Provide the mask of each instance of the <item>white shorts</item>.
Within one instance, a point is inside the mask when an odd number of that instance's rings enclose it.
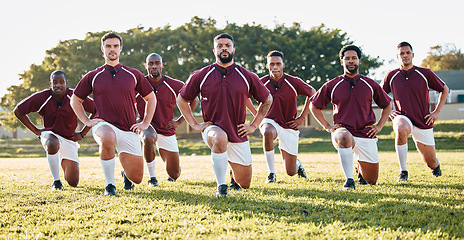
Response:
[[[139,140],[139,135],[133,132],[129,131],[123,131],[118,128],[107,122],[100,122],[92,127],[92,133],[95,140],[100,146],[101,144],[100,138],[95,134],[98,128],[104,125],[106,125],[112,128],[116,136],[116,149],[118,154],[124,152],[133,155],[138,156],[142,156],[142,151],[140,139]]]
[[[376,138],[365,138],[355,137],[353,136],[355,143],[355,145],[353,149],[354,154],[354,158],[358,161],[361,161],[371,163],[375,163],[373,164],[379,163],[378,150],[377,145],[378,139]]]
[[[227,146],[227,149],[228,161],[231,162],[245,166],[250,166],[252,163],[252,159],[250,146],[249,141],[238,143],[233,143],[229,142]],[[208,131],[213,127],[219,127],[215,125],[210,125],[202,131],[202,137],[204,142],[208,145],[207,139]]]
[[[429,129],[420,129],[413,125],[409,118],[403,115],[397,115],[393,120],[393,128],[396,134],[398,131],[398,122],[400,119],[404,119],[407,121],[411,128],[411,134],[413,139],[415,143],[419,142],[424,144],[427,145],[435,146],[435,142],[433,132],[433,128]]]
[[[178,144],[177,143],[176,135],[167,136],[157,133],[153,126],[150,123],[149,128],[151,128],[156,134],[157,138],[156,145],[158,151],[158,153],[160,148],[164,149],[171,152],[179,152]],[[141,141],[143,142],[143,133],[142,131],[139,135]]]
[[[272,125],[277,131],[277,139],[279,139],[279,149],[284,150],[291,155],[297,156],[298,154],[298,144],[300,131],[291,129],[286,129],[282,127],[272,119],[266,118],[264,118],[261,123],[259,127],[260,127],[261,134],[264,135],[263,129],[261,127],[265,124],[267,123]]]
[[[76,162],[79,163],[78,154],[78,149],[80,146],[77,142],[67,139],[63,138],[63,137],[51,131],[42,131],[40,136],[40,140],[45,150],[46,150],[46,140],[47,136],[52,135],[53,135],[58,138],[60,145],[59,152],[58,150],[60,160],[64,159],[68,159]]]

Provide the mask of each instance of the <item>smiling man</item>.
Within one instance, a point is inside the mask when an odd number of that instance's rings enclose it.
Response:
[[[147,129],[152,119],[156,106],[156,99],[150,84],[140,71],[123,65],[119,62],[119,57],[123,47],[122,37],[113,32],[109,32],[101,38],[101,49],[105,58],[105,65],[87,73],[79,82],[72,97],[71,105],[77,116],[83,123],[92,128],[92,132],[95,140],[99,144],[100,158],[106,182],[105,195],[116,196],[116,190],[114,178],[115,162],[115,146],[119,155],[119,159],[124,170],[123,176],[135,183],[140,183],[143,178],[143,161],[141,145],[138,134]],[[82,105],[83,100],[93,92],[97,113],[94,119],[89,119],[83,110]],[[146,102],[144,112],[146,116],[141,123],[136,121],[136,96],[138,92]]]
[[[263,85],[256,74],[234,63],[233,58],[235,51],[233,38],[230,34],[223,33],[216,36],[213,41],[214,48],[213,52],[216,58],[216,62],[193,73],[189,78],[177,99],[177,104],[185,119],[193,129],[202,132],[203,140],[211,150],[211,156],[217,184],[216,197],[228,196],[228,187],[225,179],[228,162],[232,169],[232,177],[241,188],[249,188],[252,176],[252,165],[251,151],[247,135],[254,132],[267,113],[272,103],[272,97],[269,92]],[[246,106],[250,96],[261,103],[258,108],[258,112],[250,124],[245,123],[246,117]],[[200,94],[203,118],[204,122],[198,123],[194,117],[189,104]]]
[[[65,179],[70,186],[77,187],[79,180],[79,166],[78,151],[79,145],[77,141],[81,140],[88,132],[91,128],[86,126],[80,131],[76,133],[77,122],[77,118],[70,105],[70,99],[73,93],[72,89],[68,88],[68,83],[64,71],[57,70],[50,74],[50,88],[33,94],[19,103],[14,110],[16,117],[32,132],[38,136],[43,146],[47,153],[47,158],[52,176],[54,181],[52,186],[52,190],[62,190],[62,185],[59,171],[60,159],[63,170]],[[43,121],[44,128],[40,129],[35,126],[26,115],[32,112],[38,112]],[[93,100],[87,96],[83,102],[83,109],[92,115],[94,115],[96,111]]]
[[[391,109],[390,103],[391,99],[380,86],[377,82],[365,76],[359,75],[359,66],[361,62],[361,51],[356,45],[346,45],[341,50],[339,54],[340,60],[344,70],[344,74],[331,80],[323,85],[311,99],[311,104],[310,109],[316,119],[325,130],[331,134],[333,146],[338,150],[339,157],[346,180],[343,186],[344,190],[355,190],[355,183],[353,179],[353,151],[358,164],[357,170],[358,172],[359,184],[363,185],[368,184],[376,184],[378,177],[379,163],[376,134],[380,132],[385,123],[388,119]],[[333,124],[330,124],[325,118],[322,111],[329,103],[333,103]],[[377,124],[372,105],[374,101],[382,110],[381,116]]]
[[[407,181],[408,177],[408,172],[406,166],[408,147],[407,141],[409,135],[411,135],[423,160],[432,171],[433,176],[438,177],[442,175],[438,158],[436,157],[435,144],[433,133],[433,123],[437,120],[444,105],[449,92],[449,89],[443,81],[429,69],[414,66],[412,62],[414,55],[412,46],[407,42],[402,42],[397,45],[397,59],[401,62],[401,67],[390,72],[386,76],[380,84],[387,93],[393,92],[393,96],[395,109],[390,116],[392,120],[396,138],[396,142],[395,146],[400,167],[400,175],[397,182]],[[432,89],[440,93],[439,99],[434,110],[430,111],[429,89]]]
[[[273,96],[273,103],[268,113],[260,125],[260,130],[263,136],[263,146],[269,173],[265,183],[276,183],[276,174],[274,164],[274,142],[278,137],[279,141],[279,145],[287,174],[291,176],[298,174],[299,177],[307,178],[301,162],[297,159],[298,151],[299,132],[298,127],[304,122],[305,118],[309,112],[310,98],[316,91],[301,79],[284,73],[285,66],[283,53],[279,51],[271,51],[267,56],[267,62],[266,66],[269,71],[269,75],[262,77],[261,80]],[[297,95],[306,96],[305,106],[297,117]]]

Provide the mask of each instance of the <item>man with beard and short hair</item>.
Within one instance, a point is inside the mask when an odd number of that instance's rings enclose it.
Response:
[[[247,135],[254,132],[267,113],[272,103],[272,96],[256,75],[248,70],[234,63],[233,58],[235,51],[233,38],[229,34],[223,33],[216,36],[213,41],[214,47],[213,51],[217,62],[194,72],[189,78],[177,99],[177,104],[185,119],[193,129],[202,132],[203,140],[211,150],[211,156],[217,183],[216,197],[228,196],[228,187],[226,183],[227,163],[231,166],[233,179],[242,188],[249,188],[252,176],[252,165],[251,151]],[[249,96],[261,103],[258,108],[258,112],[250,124],[245,123],[246,117],[246,106]],[[188,103],[194,100],[199,94],[204,122],[198,123],[192,114],[192,111]]]
[[[156,143],[157,149],[162,159],[166,164],[166,170],[169,176],[168,181],[174,181],[180,176],[179,151],[176,138],[176,129],[184,120],[183,115],[176,120],[173,119],[175,114],[174,109],[176,105],[176,99],[178,94],[184,85],[184,83],[162,74],[163,60],[159,54],[152,53],[147,56],[145,66],[147,70],[147,74],[146,78],[153,87],[157,101],[157,106],[152,119],[150,126],[140,134],[144,148],[144,156],[147,166],[150,180],[148,182],[150,187],[158,186],[158,181],[155,175],[155,151],[154,144]],[[137,107],[141,119],[144,118],[145,101],[138,93],[137,98]],[[191,108],[193,112],[199,102],[197,97],[192,101]],[[125,185],[130,186],[126,181]]]
[[[79,132],[75,132],[77,125],[77,118],[70,105],[70,99],[73,93],[73,89],[68,88],[68,83],[65,72],[60,70],[56,70],[50,74],[50,88],[35,93],[22,101],[15,107],[14,112],[15,116],[33,133],[38,136],[43,146],[47,153],[47,158],[52,176],[54,181],[52,186],[52,190],[61,190],[62,186],[59,169],[60,159],[63,170],[65,179],[70,186],[77,187],[79,180],[79,167],[78,150],[79,146],[78,142],[88,133],[90,127],[86,126]],[[44,129],[38,129],[30,120],[27,115],[32,112],[38,112],[43,121]],[[96,111],[92,98],[86,97],[83,103],[84,110],[93,116]]]
[[[335,78],[324,84],[311,99],[311,104],[310,108],[313,115],[323,128],[331,134],[333,146],[338,150],[339,157],[346,180],[343,187],[344,190],[355,189],[355,184],[353,178],[353,152],[358,164],[357,168],[359,181],[360,185],[371,184],[376,184],[378,177],[379,163],[376,134],[379,133],[387,120],[391,110],[390,98],[383,90],[377,82],[358,73],[358,68],[361,61],[361,51],[357,46],[351,45],[346,45],[341,50],[339,56],[340,56],[341,64],[344,68],[344,75]],[[333,124],[330,124],[325,118],[322,111],[329,103],[333,104]],[[377,124],[375,124],[376,120],[372,106],[373,101],[382,109],[381,116]]]
[[[414,66],[412,62],[414,55],[412,47],[408,42],[401,42],[397,47],[397,58],[401,63],[400,68],[393,70],[386,75],[381,84],[384,90],[388,93],[392,92],[393,96],[395,109],[390,116],[393,122],[393,128],[395,132],[396,140],[395,146],[400,167],[400,175],[397,181],[399,182],[408,180],[408,172],[406,166],[408,147],[408,136],[411,135],[423,160],[432,171],[433,176],[438,177],[442,175],[441,171],[439,161],[436,155],[434,138],[433,133],[433,123],[437,120],[444,105],[449,92],[449,89],[443,81],[435,74],[430,69]],[[429,88],[440,93],[439,99],[434,110],[430,112]]]
[[[316,91],[301,79],[284,73],[285,64],[283,60],[284,56],[282,52],[278,51],[271,51],[267,56],[267,62],[266,66],[270,73],[260,79],[273,96],[273,103],[266,117],[260,124],[260,130],[263,136],[263,146],[269,173],[265,183],[276,183],[276,174],[274,164],[274,142],[278,137],[279,141],[279,146],[287,173],[290,177],[296,174],[300,177],[306,178],[306,174],[301,163],[297,158],[298,152],[298,147],[299,133],[298,127],[303,123],[305,118],[309,112],[310,98]],[[306,97],[305,105],[299,116],[297,116],[297,95],[301,95]]]
[[[106,182],[105,195],[116,196],[116,190],[114,178],[115,162],[115,146],[119,155],[119,159],[124,170],[124,176],[133,182],[140,183],[143,178],[143,160],[140,140],[138,134],[147,129],[150,123],[156,107],[156,99],[150,84],[140,71],[120,64],[119,57],[122,50],[122,38],[114,32],[109,32],[101,38],[101,50],[104,54],[106,64],[88,73],[79,81],[72,98],[71,105],[76,114],[83,123],[92,128],[93,135],[100,148],[100,158]],[[93,92],[97,113],[95,119],[88,119],[82,108],[82,101]],[[136,123],[136,96],[138,92],[147,103],[144,110],[145,116],[142,122]]]

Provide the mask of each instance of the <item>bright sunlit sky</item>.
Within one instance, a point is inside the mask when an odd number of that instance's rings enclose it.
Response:
[[[439,44],[454,43],[458,49],[464,50],[464,17],[463,8],[464,2],[456,0],[433,1],[429,0],[401,0],[379,1],[372,0],[350,1],[329,0],[313,1],[272,0],[266,1],[241,0],[215,1],[208,0],[188,1],[122,1],[118,0],[110,1],[88,0],[68,1],[64,0],[23,1],[19,0],[6,2],[0,9],[0,26],[1,32],[0,43],[2,56],[0,65],[2,74],[0,88],[0,97],[7,93],[8,86],[21,84],[18,74],[29,69],[31,64],[40,64],[45,56],[45,51],[55,47],[60,40],[75,39],[83,39],[86,33],[111,30],[122,32],[139,25],[149,28],[163,27],[168,24],[175,28],[188,22],[194,16],[205,18],[211,17],[217,21],[219,27],[224,27],[227,21],[241,25],[254,22],[272,29],[276,23],[290,25],[294,22],[300,23],[305,30],[323,23],[330,29],[341,29],[367,54],[380,57],[387,65],[371,75],[379,81],[387,71],[398,66],[395,60],[396,46],[400,41],[408,41],[413,45],[415,56],[414,63],[419,66],[432,46]],[[241,45],[236,45],[238,51]]]

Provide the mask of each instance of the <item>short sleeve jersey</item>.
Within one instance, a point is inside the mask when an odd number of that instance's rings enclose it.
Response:
[[[313,88],[309,85],[299,78],[289,75],[284,74],[278,82],[274,80],[268,75],[261,78],[261,80],[265,86],[266,86],[273,97],[273,103],[266,117],[272,119],[281,126],[286,129],[290,129],[287,123],[288,122],[295,119],[297,114],[297,96],[300,95],[308,97],[311,97],[312,92]]]
[[[372,105],[373,101],[382,109],[387,107],[390,103],[391,99],[380,86],[377,82],[367,77],[358,74],[355,78],[350,78],[346,75],[337,77],[324,84],[311,99],[312,104],[318,109],[324,109],[330,101],[333,105],[333,119],[335,124],[340,124],[348,130],[355,137],[369,138],[367,134],[370,129],[365,126],[375,124],[376,120]]]
[[[445,84],[438,76],[429,69],[415,66],[407,71],[396,69],[388,73],[383,80],[381,84],[384,90],[388,93],[393,92],[394,105],[396,110],[401,112],[401,114],[407,116],[415,126],[421,129],[428,129],[433,128],[433,124],[426,124],[425,116],[430,113],[430,108],[429,89],[432,89],[438,92],[443,92]]]
[[[157,100],[157,104],[156,108],[151,124],[153,126],[157,133],[167,136],[171,136],[177,133],[175,128],[169,129],[164,128],[169,121],[173,120],[175,112],[174,111],[176,104],[176,100],[177,96],[184,85],[184,83],[164,75],[163,74],[160,81],[155,83],[146,76],[147,81],[151,84],[154,89],[155,95]],[[141,118],[143,118],[145,113],[145,101],[138,93],[137,98],[137,109]]]
[[[75,90],[76,97],[83,99],[93,92],[93,95],[97,111],[96,118],[100,118],[124,131],[130,131],[130,127],[136,123],[136,94],[139,93],[144,97],[151,93],[153,89],[141,72],[135,69],[119,64],[114,67],[105,65],[87,73],[79,82]]]
[[[237,143],[247,141],[247,137],[240,137],[238,134],[238,125],[244,123],[246,119],[246,102],[251,96],[259,102],[264,102],[269,95],[269,91],[264,86],[256,74],[234,63],[226,69],[220,66],[215,63],[195,72],[191,75],[180,93],[181,97],[189,101],[200,95],[203,118],[205,122],[210,121],[221,128],[227,133],[229,142]]]
[[[77,118],[70,104],[70,99],[73,93],[72,89],[68,88],[66,95],[60,103],[54,95],[52,89],[46,89],[33,94],[20,102],[16,107],[20,113],[27,115],[32,112],[38,112],[42,119],[45,130],[51,131],[67,139],[71,138],[75,131],[77,126]],[[89,113],[95,114],[96,110],[93,100],[89,97],[85,97],[83,104],[84,110]]]

